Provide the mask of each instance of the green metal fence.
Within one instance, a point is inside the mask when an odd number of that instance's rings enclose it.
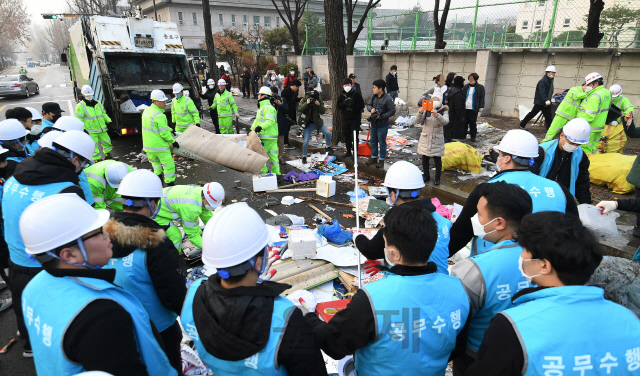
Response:
[[[534,48],[565,47],[582,47],[582,39],[586,29],[589,0],[524,0],[489,4],[487,0],[458,0],[450,10],[447,18],[444,39],[447,43],[445,49],[485,49],[529,47]],[[365,27],[360,34],[355,46],[354,54],[373,54],[378,50],[410,50],[431,49],[435,47],[434,11],[420,6],[409,0],[398,0],[398,6],[409,5],[406,9],[377,9],[370,11],[366,18]],[[600,20],[600,31],[605,33],[599,47],[640,47],[640,0],[630,0],[621,5],[606,5]],[[308,37],[305,47],[305,54],[326,54],[326,36],[323,23],[317,19],[309,18],[310,23],[306,27]]]

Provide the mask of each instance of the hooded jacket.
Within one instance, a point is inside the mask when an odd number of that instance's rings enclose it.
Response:
[[[70,182],[76,185],[64,189],[59,193],[75,193],[82,198],[86,199],[82,190],[79,186],[79,180],[78,175],[75,171],[76,167],[66,158],[49,148],[43,148],[37,151],[35,155],[27,158],[16,166],[14,176],[17,181],[21,184],[32,185],[41,185],[62,182]]]
[[[193,317],[198,326],[207,330],[199,330],[200,338],[208,353],[219,359],[234,361],[245,359],[255,354],[265,347],[270,335],[279,335],[280,333],[271,328],[274,298],[292,286],[268,281],[252,287],[241,287],[226,289],[221,286],[218,274],[211,277],[198,288],[193,300]],[[286,368],[290,375],[326,375],[326,368],[317,342],[311,329],[304,320],[301,311],[295,307],[293,312],[290,316],[277,352],[277,362]]]
[[[108,232],[113,246],[113,258],[124,258],[140,247],[146,252],[146,267],[158,297],[163,306],[179,315],[186,295],[185,278],[182,273],[182,269],[178,253],[171,240],[167,237],[163,228],[153,220],[140,214],[125,212],[115,212],[103,229]]]
[[[449,123],[444,128],[444,136],[448,139],[465,139],[467,132],[467,125],[464,118],[466,109],[465,106],[465,96],[463,92],[463,87],[462,83],[464,80],[460,76],[461,80],[454,80],[454,85],[449,92],[448,96],[449,116]]]

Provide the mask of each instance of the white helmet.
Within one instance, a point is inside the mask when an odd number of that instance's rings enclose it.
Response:
[[[249,260],[267,246],[275,230],[271,226],[267,226],[258,213],[244,202],[230,205],[220,210],[207,224],[202,234],[203,244],[202,260],[204,264],[218,269],[231,267],[239,265]],[[240,237],[238,229],[244,229]]]
[[[9,151],[10,150],[3,148],[1,145],[0,148],[0,155],[5,153]]]
[[[603,78],[600,74],[596,72],[592,72],[585,77],[585,81],[587,85],[593,82]]]
[[[52,127],[63,132],[74,130],[77,131],[84,131],[84,123],[76,117],[72,116],[62,116],[56,121]]]
[[[110,216],[109,212],[104,209],[97,210],[77,195],[72,193],[50,195],[26,207],[19,220],[20,233],[24,242],[26,253],[33,255],[42,254],[79,239],[84,235],[101,227],[107,222]]]
[[[272,96],[273,94],[270,88],[266,86],[262,86],[260,89],[258,94],[262,94],[268,96]]]
[[[21,122],[16,119],[7,119],[0,122],[0,140],[5,141],[10,141],[19,139],[26,136],[28,132],[24,127]]]
[[[175,83],[172,88],[173,89],[173,93],[175,94],[179,93],[183,90],[183,86],[179,83]]]
[[[42,148],[52,148],[52,144],[57,138],[63,134],[63,132],[56,130],[52,130],[47,133],[40,138],[37,142],[40,146]]]
[[[42,118],[42,114],[34,108],[30,107],[26,107],[26,109],[30,111],[32,115],[32,121],[41,120]]]
[[[154,101],[167,101],[168,99],[163,91],[161,90],[155,89],[157,90],[153,90],[150,95],[150,99]]]
[[[227,84],[226,80],[222,79],[219,79],[218,81],[218,85],[221,86],[226,86]]]
[[[52,143],[53,147],[63,147],[68,150],[81,156],[88,161],[91,162],[95,147],[95,143],[89,135],[83,132],[72,130],[61,135]]]
[[[586,144],[590,139],[591,129],[590,125],[588,121],[582,118],[576,118],[569,121],[562,129],[562,131],[566,138],[570,141],[577,144]]]
[[[209,206],[214,209],[220,207],[225,196],[225,191],[221,184],[216,182],[212,182],[204,185],[203,188],[203,194]]]
[[[535,136],[526,130],[518,129],[513,130],[509,130],[496,148],[498,150],[512,155],[518,157],[531,158],[538,157],[539,154],[538,149],[538,142]]]
[[[105,177],[109,185],[113,188],[117,188],[120,186],[121,182],[125,176],[129,173],[129,166],[124,163],[120,162],[114,162],[109,164],[105,170]]]
[[[158,175],[149,170],[143,169],[139,169],[129,173],[123,178],[117,191],[117,194],[128,197],[153,198],[158,198],[162,197],[163,191],[162,183]]]
[[[213,79],[208,79],[207,81],[207,85],[215,85],[215,80]]]
[[[409,190],[416,190],[424,187],[425,185],[423,178],[422,173],[418,167],[411,163],[406,161],[398,161],[391,166],[386,173],[383,186],[390,188]]]
[[[87,85],[83,85],[83,86],[81,90],[82,95],[94,95],[94,91],[91,86]]]
[[[610,92],[612,97],[615,98],[616,98],[622,93],[622,89],[620,85],[616,84],[613,84],[609,89]]]
[[[556,73],[556,67],[552,65],[550,66],[548,66],[545,70],[545,72],[551,72]]]

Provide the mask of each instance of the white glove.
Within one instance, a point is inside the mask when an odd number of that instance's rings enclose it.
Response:
[[[480,114],[484,109],[485,108],[480,108],[479,111]]]
[[[614,210],[617,209],[618,205],[617,206],[617,201],[600,201],[596,206],[602,209],[602,213],[600,214],[605,214]]]
[[[615,126],[617,126],[619,123],[616,121],[612,121],[610,125]]]
[[[545,103],[548,107],[551,103],[548,99]]]
[[[309,313],[315,313],[317,302],[313,294],[306,290],[297,290],[286,297],[297,307],[301,309],[303,316]]]

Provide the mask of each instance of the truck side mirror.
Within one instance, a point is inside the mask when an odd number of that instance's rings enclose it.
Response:
[[[61,62],[66,63],[67,61],[67,55],[63,53],[60,58],[61,60]]]

